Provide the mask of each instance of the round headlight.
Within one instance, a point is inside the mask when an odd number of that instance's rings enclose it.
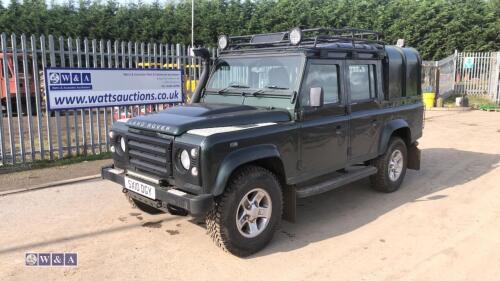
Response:
[[[295,28],[291,30],[289,34],[289,39],[292,45],[297,45],[301,42],[302,36],[302,32],[300,28]]]
[[[223,50],[227,48],[228,44],[228,40],[229,41],[227,36],[225,35],[221,35],[218,39],[218,47]]]
[[[124,138],[123,137],[119,137],[120,145],[121,150],[124,152],[126,151],[126,143]]]
[[[184,169],[189,170],[190,166],[190,159],[189,154],[187,150],[183,150],[180,155],[180,159],[181,165],[182,165]]]
[[[190,152],[191,156],[191,157],[196,158],[198,153],[198,150],[195,148],[193,148],[193,150],[192,148]]]
[[[197,167],[193,167],[191,170],[191,174],[194,176],[198,176],[198,171]]]

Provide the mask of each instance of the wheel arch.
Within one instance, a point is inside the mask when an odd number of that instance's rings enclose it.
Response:
[[[265,144],[263,145],[257,145],[244,148],[234,151],[225,157],[218,171],[212,193],[212,195],[217,196],[223,193],[230,178],[237,169],[245,165],[249,165],[253,164],[268,169],[276,175],[282,185],[285,183],[285,170],[278,150],[276,146],[271,144]]]
[[[396,119],[388,122],[384,128],[381,135],[378,152],[379,155],[383,154],[386,150],[390,140],[392,136],[397,136],[401,138],[409,148],[411,146],[412,140],[410,127],[406,121],[402,119]]]

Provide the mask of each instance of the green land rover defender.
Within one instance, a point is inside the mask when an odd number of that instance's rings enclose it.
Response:
[[[394,192],[401,186],[407,169],[420,169],[420,155],[417,140],[422,136],[423,108],[421,101],[421,58],[415,49],[388,45],[381,41],[377,32],[355,29],[294,29],[290,31],[246,36],[219,37],[219,56],[212,60],[207,49],[194,49],[195,55],[202,58],[204,68],[190,104],[174,107],[160,112],[115,123],[110,134],[114,163],[111,167],[102,167],[102,176],[121,185],[125,194],[141,210],[148,213],[169,212],[176,215],[188,215],[205,218],[208,232],[217,245],[237,256],[246,256],[257,252],[270,242],[282,219],[295,221],[296,199],[320,194],[366,177],[370,178],[372,188],[382,192]]]

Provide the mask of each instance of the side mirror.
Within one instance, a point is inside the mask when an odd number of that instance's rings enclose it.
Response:
[[[315,87],[310,89],[310,94],[309,105],[312,107],[319,107],[323,106],[324,97],[323,95],[323,91],[322,87]]]

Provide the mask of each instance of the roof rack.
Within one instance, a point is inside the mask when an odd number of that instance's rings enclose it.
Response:
[[[234,50],[244,48],[258,48],[265,47],[269,48],[278,47],[316,47],[320,44],[335,43],[347,43],[352,45],[355,49],[357,44],[367,44],[374,45],[378,48],[383,48],[387,44],[379,39],[383,35],[378,32],[364,29],[348,28],[334,29],[336,28],[321,28],[303,29],[295,28],[289,31],[280,32],[227,37],[223,36],[219,37],[219,46],[221,49]],[[299,42],[292,42],[290,36],[292,32],[300,32],[300,37]],[[226,39],[225,46],[221,46],[221,38]]]

